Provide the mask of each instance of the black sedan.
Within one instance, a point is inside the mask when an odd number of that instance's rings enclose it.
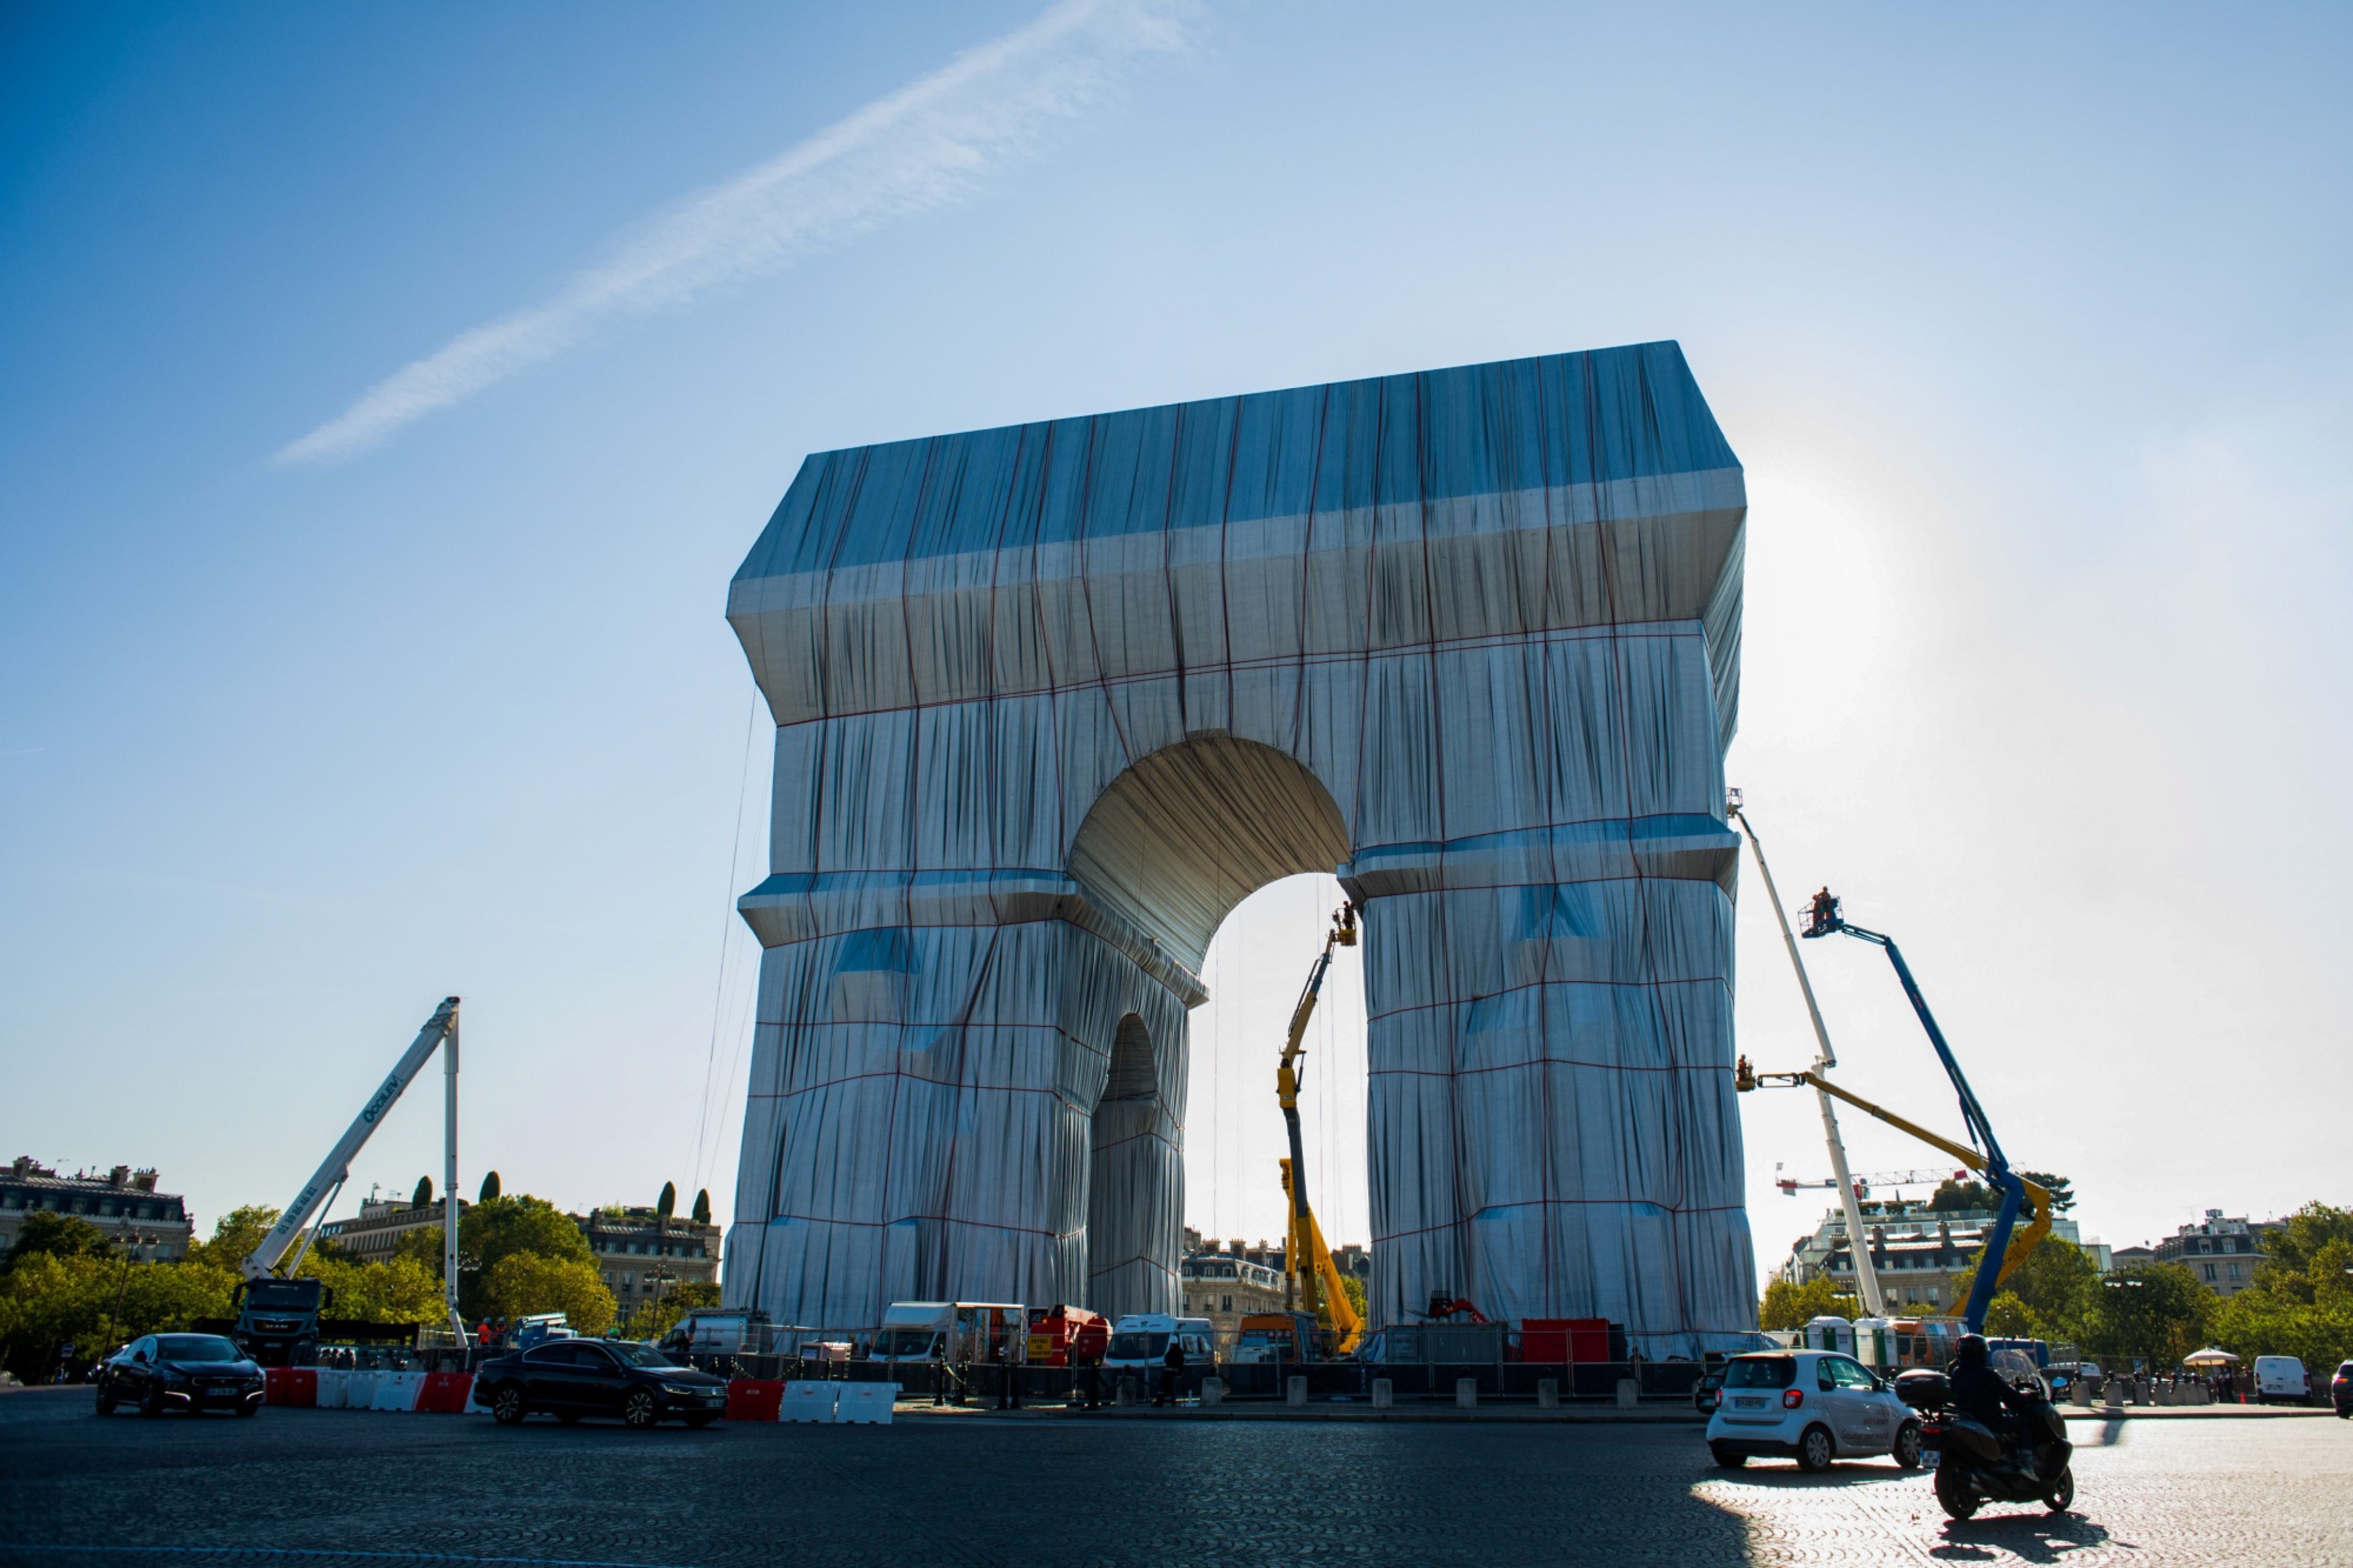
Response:
[[[514,1425],[532,1413],[545,1412],[569,1423],[588,1415],[615,1415],[632,1427],[649,1427],[665,1419],[680,1419],[691,1427],[704,1426],[725,1412],[727,1384],[713,1374],[676,1364],[659,1352],[640,1343],[568,1338],[543,1342],[526,1351],[489,1361],[477,1369],[472,1400],[489,1408],[500,1424]]]
[[[246,1417],[255,1415],[264,1402],[266,1386],[263,1370],[227,1338],[212,1334],[166,1333],[143,1336],[100,1363],[94,1374],[97,1414],[109,1415],[120,1405],[130,1405],[153,1416],[174,1411],[198,1413],[207,1409],[227,1409]]]

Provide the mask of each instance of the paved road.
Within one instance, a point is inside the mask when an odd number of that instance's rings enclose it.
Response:
[[[889,1428],[723,1425],[701,1433],[538,1422],[506,1430],[481,1419],[269,1409],[256,1419],[95,1417],[82,1389],[0,1394],[0,1563],[57,1568],[248,1559],[290,1568],[393,1568],[424,1554],[511,1561],[718,1566],[735,1563],[918,1564],[1493,1563],[2353,1563],[2353,1424],[2330,1419],[2077,1423],[2078,1512],[1994,1508],[1965,1525],[1944,1520],[1923,1478],[1865,1463],[1810,1479],[1781,1464],[1715,1470],[1690,1426],[1224,1423],[908,1418]]]

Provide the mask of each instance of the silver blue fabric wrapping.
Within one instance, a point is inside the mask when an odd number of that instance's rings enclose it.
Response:
[[[1365,910],[1374,1322],[1396,1321],[1435,1292],[1471,1297],[1493,1318],[1607,1316],[1653,1356],[1735,1345],[1756,1320],[1734,1087],[1732,923],[1737,841],[1723,822],[1722,754],[1736,722],[1744,493],[1741,471],[1673,343],[1652,343],[895,443],[809,457],[732,586],[729,614],[776,722],[771,875],[740,901],[765,952],[725,1292],[786,1323],[860,1329],[897,1299],[1069,1302],[1109,1312],[1172,1309],[1182,1197],[1187,1018],[1206,944],[1233,904],[1276,876],[1333,870]]]

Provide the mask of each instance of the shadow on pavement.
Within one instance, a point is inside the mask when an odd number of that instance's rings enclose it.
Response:
[[[2058,1563],[2088,1548],[2110,1542],[2110,1532],[2103,1526],[2073,1513],[2056,1515],[2037,1511],[1985,1516],[1966,1521],[1947,1521],[1942,1542],[1927,1549],[1930,1557],[1946,1562],[1995,1562],[2012,1558],[2030,1563]]]

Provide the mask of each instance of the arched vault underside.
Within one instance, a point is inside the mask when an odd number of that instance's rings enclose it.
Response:
[[[1755,1293],[1732,1081],[1732,907],[1737,842],[1723,823],[1721,755],[1736,721],[1745,492],[1738,466],[1672,343],[1655,343],[902,442],[810,457],[732,585],[729,614],[777,723],[770,876],[740,901],[766,952],[725,1292],[786,1323],[864,1328],[893,1300],[1069,1301],[1113,1313],[1172,1308],[1182,1195],[1187,1010],[1202,999],[1200,956],[1224,914],[1258,885],[1303,869],[1335,870],[1365,912],[1374,1321],[1396,1321],[1434,1292],[1469,1296],[1493,1317],[1609,1317],[1652,1354],[1690,1353],[1753,1329]]]

